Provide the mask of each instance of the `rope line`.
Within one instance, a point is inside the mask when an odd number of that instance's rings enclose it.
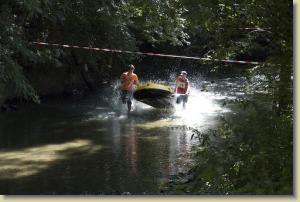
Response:
[[[153,56],[162,57],[177,58],[188,59],[197,60],[208,61],[212,61],[229,63],[248,64],[257,65],[261,63],[259,62],[251,61],[247,61],[227,60],[223,60],[208,58],[195,57],[189,56],[175,55],[167,54],[163,54],[147,52],[130,51],[113,49],[99,48],[90,47],[84,46],[68,45],[64,44],[57,44],[41,42],[29,42],[32,44],[46,46],[50,46],[55,47],[80,49],[96,51],[112,52],[119,53],[123,53],[141,55]]]

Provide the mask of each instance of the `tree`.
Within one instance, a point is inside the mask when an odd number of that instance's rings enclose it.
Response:
[[[183,11],[180,10],[178,1],[132,1],[106,0],[102,1],[86,0],[71,1],[55,0],[7,0],[2,2],[0,6],[1,48],[0,52],[1,56],[0,60],[1,82],[14,84],[13,86],[20,95],[28,99],[33,98],[37,101],[37,94],[24,75],[23,68],[27,66],[44,66],[45,63],[56,65],[68,64],[66,61],[74,59],[78,69],[82,68],[84,64],[91,64],[100,68],[99,69],[116,66],[116,70],[130,60],[134,59],[136,56],[127,56],[107,54],[103,55],[99,54],[96,55],[86,51],[66,50],[55,51],[51,49],[39,49],[33,46],[30,46],[30,42],[37,41],[86,46],[102,47],[114,49],[137,50],[140,44],[146,42],[154,45],[164,42],[169,42],[176,45],[186,43],[187,36],[184,31],[184,26],[185,22],[181,15]]]
[[[197,1],[187,1],[183,0],[185,6],[189,12],[187,16],[190,26],[195,33],[198,30],[208,32],[212,38],[210,49],[206,55],[212,57],[223,59],[232,59],[257,60],[263,63],[255,67],[251,73],[258,75],[265,76],[268,82],[269,93],[273,96],[274,102],[274,107],[280,113],[291,110],[292,100],[292,67],[293,49],[292,42],[293,34],[292,30],[293,24],[293,9],[291,1],[282,0],[278,1],[262,0],[263,1],[253,0],[249,1],[243,0],[227,1],[229,0]]]

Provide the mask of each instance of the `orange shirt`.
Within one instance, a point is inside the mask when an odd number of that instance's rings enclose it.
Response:
[[[133,90],[133,84],[138,84],[139,82],[137,75],[134,73],[124,72],[121,76],[121,86],[122,90]]]

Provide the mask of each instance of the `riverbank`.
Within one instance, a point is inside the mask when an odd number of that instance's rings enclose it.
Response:
[[[100,74],[95,67],[81,66],[79,67],[40,67],[24,68],[24,74],[26,78],[28,83],[34,90],[40,99],[45,99],[55,97],[66,97],[70,96],[79,95],[89,91],[95,91],[100,88],[107,84],[106,78],[100,76]],[[3,111],[10,111],[10,108],[15,105],[19,105],[25,102],[32,102],[30,96],[27,101],[16,89],[13,84],[1,82],[0,85],[0,106]]]
[[[220,126],[208,131],[195,133],[199,140],[199,145],[193,148],[195,153],[193,156],[195,163],[188,172],[179,175],[165,185],[164,194],[219,195],[243,195],[248,194],[253,195],[284,195],[289,196],[293,194],[293,117],[289,115],[279,115],[273,112],[267,100],[256,97],[256,100],[251,100],[247,107],[240,105],[235,106],[235,113],[225,118]]]

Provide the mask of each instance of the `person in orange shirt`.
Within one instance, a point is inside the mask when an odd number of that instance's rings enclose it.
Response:
[[[178,94],[178,96],[176,100],[176,103],[179,104],[182,102],[183,102],[183,108],[185,108],[186,104],[187,103],[190,90],[190,86],[189,81],[187,78],[187,73],[186,71],[182,71],[180,75],[176,78],[176,94]]]
[[[129,65],[129,70],[126,72],[122,73],[121,78],[120,76],[121,82],[121,99],[123,104],[126,104],[127,102],[128,112],[130,112],[131,111],[132,101],[134,87],[139,84],[138,76],[134,73],[135,68],[133,64]]]

